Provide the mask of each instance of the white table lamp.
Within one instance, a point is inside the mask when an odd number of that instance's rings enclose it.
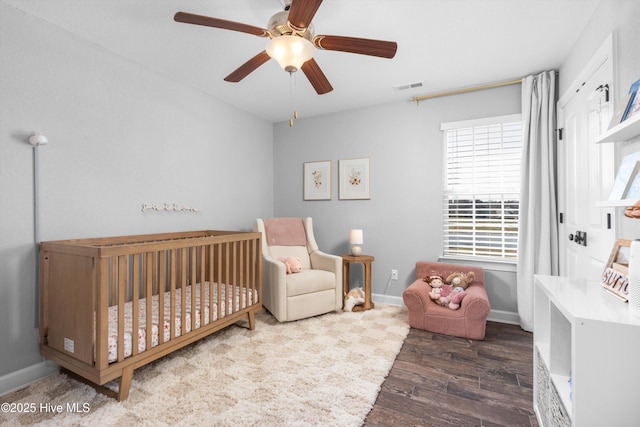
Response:
[[[352,245],[351,250],[351,254],[355,256],[361,255],[362,251],[361,247],[357,245],[363,244],[363,229],[350,229],[350,244]]]

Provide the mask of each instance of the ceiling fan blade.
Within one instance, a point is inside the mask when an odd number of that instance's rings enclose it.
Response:
[[[264,37],[268,36],[267,31],[261,28],[241,23],[221,19],[217,18],[183,12],[177,12],[173,19],[177,22],[186,23],[205,26],[236,31]]]
[[[232,82],[239,82],[256,69],[263,64],[269,60],[270,58],[266,51],[263,51],[258,54],[246,62],[226,77],[224,79],[225,81]]]
[[[303,64],[301,68],[305,75],[308,79],[316,91],[319,95],[327,93],[333,90],[333,88],[324,74],[315,60],[311,58]]]
[[[320,49],[353,53],[380,57],[385,58],[393,58],[397,50],[397,43],[395,42],[369,39],[328,35],[316,35],[313,40],[315,46]]]
[[[297,29],[304,29],[308,27],[322,2],[322,0],[292,0],[288,17],[289,23]]]

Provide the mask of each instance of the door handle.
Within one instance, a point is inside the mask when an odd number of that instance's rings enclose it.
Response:
[[[587,246],[587,233],[583,231],[576,231],[575,234],[569,234],[569,240],[583,246]]]
[[[574,239],[575,243],[586,247],[587,245],[587,233],[583,231],[576,231]]]

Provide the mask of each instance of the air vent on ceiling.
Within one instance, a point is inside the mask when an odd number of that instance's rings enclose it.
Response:
[[[416,83],[412,83],[403,85],[394,86],[394,90],[399,91],[403,91],[405,90],[419,88],[423,86],[423,83],[421,82],[414,82]]]

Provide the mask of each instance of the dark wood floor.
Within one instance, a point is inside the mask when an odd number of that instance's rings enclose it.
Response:
[[[366,426],[538,426],[533,410],[532,334],[522,330],[519,326],[488,322],[485,341],[474,341],[432,333],[415,329],[411,330],[387,378],[383,384],[375,405],[364,422]]]

